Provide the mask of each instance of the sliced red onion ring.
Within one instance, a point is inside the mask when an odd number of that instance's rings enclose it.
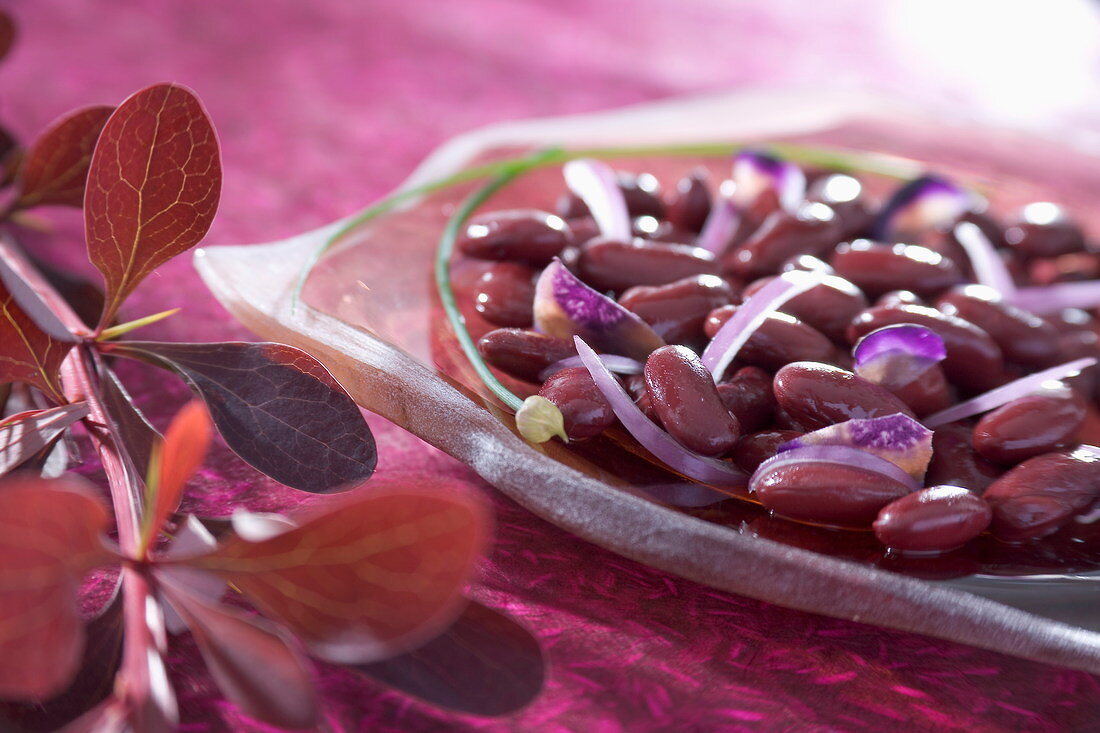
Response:
[[[885,459],[867,452],[850,447],[835,445],[817,445],[797,448],[780,453],[760,464],[749,481],[749,490],[752,491],[760,478],[777,468],[808,463],[828,463],[857,468],[882,475],[915,490],[920,488],[920,484],[911,476],[895,464]]]
[[[761,151],[745,150],[735,156],[732,165],[732,176],[735,186],[730,198],[737,208],[744,210],[751,206],[758,196],[765,191],[771,189],[776,191],[781,207],[790,212],[795,212],[805,197],[806,187],[806,176],[799,166]]]
[[[694,245],[717,255],[721,255],[731,241],[740,223],[740,214],[736,205],[730,197],[719,195],[705,221],[702,229]]]
[[[651,327],[635,314],[587,285],[570,272],[558,258],[544,269],[537,282],[534,303],[534,325],[537,330],[548,335],[566,339],[578,334],[603,351],[644,360],[654,349],[664,346],[664,342]]]
[[[872,228],[872,239],[887,241],[896,235],[922,231],[930,228],[947,226],[972,209],[977,201],[974,194],[950,180],[932,175],[926,175],[910,181],[899,188],[881,210]]]
[[[989,411],[1015,399],[1026,396],[1041,388],[1044,382],[1069,377],[1097,363],[1097,358],[1086,357],[1055,366],[1013,381],[927,417],[922,421],[928,428],[935,428],[970,416]]]
[[[1031,287],[1019,288],[1012,294],[1006,298],[1011,304],[1038,315],[1055,313],[1068,308],[1077,308],[1088,310],[1100,307],[1100,279],[1089,281],[1060,283],[1042,287]]]
[[[599,161],[590,159],[578,159],[566,163],[563,168],[563,173],[566,183],[570,190],[584,201],[597,224],[603,236],[619,241],[628,242],[632,240],[632,228],[627,206],[615,172],[607,165]]]
[[[719,330],[707,345],[701,357],[702,362],[711,372],[717,382],[742,347],[770,314],[792,298],[820,284],[827,277],[822,271],[788,271],[773,280],[746,300]]]
[[[826,445],[847,447],[870,453],[891,462],[903,470],[915,481],[922,481],[932,454],[932,442],[933,432],[912,418],[900,413],[892,415],[867,419],[853,419],[810,432],[778,446],[778,453],[806,447]]]
[[[627,357],[610,354],[599,354],[598,358],[612,373],[631,375],[641,374],[644,367],[643,362]],[[540,372],[539,381],[545,381],[554,374],[567,368],[583,366],[583,362],[579,356],[571,356],[553,363]]]
[[[971,263],[978,283],[992,288],[1008,299],[1017,290],[1013,279],[1004,261],[983,231],[975,223],[964,221],[955,225],[954,232],[955,238],[964,249]]]
[[[859,340],[853,350],[854,370],[861,377],[888,387],[901,387],[909,384],[946,357],[946,350],[942,338],[932,330],[916,324],[896,324],[873,331]]]
[[[601,393],[605,396],[619,420],[630,434],[645,448],[666,465],[683,475],[707,484],[728,487],[745,487],[748,476],[733,464],[700,455],[686,448],[647,418],[591,348],[577,335],[574,340],[579,355]]]

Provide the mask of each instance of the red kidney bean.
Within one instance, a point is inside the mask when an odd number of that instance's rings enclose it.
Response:
[[[1100,255],[1082,252],[1062,255],[1054,258],[1040,258],[1032,260],[1028,266],[1028,273],[1033,285],[1044,286],[1056,283],[1100,279]]]
[[[496,212],[476,217],[466,227],[457,244],[459,251],[470,257],[492,260],[514,260],[537,266],[544,266],[561,253],[572,237],[569,226],[560,218],[552,214],[533,209],[519,209]]]
[[[793,417],[786,411],[777,405],[774,411],[774,418],[775,426],[781,430],[792,431],[803,433],[808,432],[808,428]]]
[[[946,485],[961,486],[981,495],[1001,474],[1002,470],[993,463],[982,457],[972,447],[972,430],[968,425],[953,423],[938,428],[934,431],[932,440],[933,454],[926,473],[925,482],[930,485]]]
[[[838,221],[838,241],[851,239],[863,236],[869,231],[874,220],[874,215],[862,196],[862,185],[856,178],[843,174],[830,174],[817,179],[807,189],[807,200],[826,203],[834,210]]]
[[[718,266],[711,254],[700,248],[686,245],[650,242],[639,240],[627,243],[606,239],[600,237],[587,242],[582,249],[577,264],[581,278],[590,285],[599,290],[621,291],[636,285],[662,285],[688,277],[709,274],[717,274]]]
[[[910,408],[886,389],[843,369],[823,363],[804,361],[789,364],[780,369],[774,378],[773,389],[779,406],[800,423],[812,430],[848,420],[880,417],[899,413],[914,417]]]
[[[839,239],[834,213],[827,205],[819,203],[803,205],[796,214],[781,209],[770,214],[742,245],[721,259],[723,268],[737,276],[748,279],[761,277],[778,272],[784,261],[801,254],[821,255],[831,250]]]
[[[817,330],[788,314],[779,312],[772,312],[741,348],[737,356],[738,361],[773,371],[792,361],[832,361],[837,352],[831,341]],[[737,310],[739,306],[727,305],[713,311],[708,315],[705,327],[706,334],[711,338]]]
[[[937,333],[944,341],[946,348],[946,359],[941,363],[945,373],[950,381],[967,390],[981,392],[998,386],[1004,382],[1003,357],[1000,348],[985,331],[966,320],[927,307],[907,305],[903,306],[876,306],[861,313],[853,322],[848,331],[849,340],[853,343],[866,334],[888,325],[908,323],[924,326]]]
[[[707,186],[709,176],[705,168],[700,167],[678,182],[676,191],[667,208],[667,220],[677,228],[696,233],[700,232],[711,210],[712,204],[711,196]]]
[[[534,280],[537,274],[532,268],[513,262],[501,262],[493,265],[485,271],[475,284],[475,308],[482,317],[495,325],[507,327],[525,327],[533,324],[533,305],[535,290]]]
[[[1079,226],[1069,218],[1065,210],[1054,204],[1043,202],[1025,206],[1005,231],[1005,240],[1009,246],[1026,257],[1050,257],[1080,251],[1085,248],[1084,236]]]
[[[983,495],[993,508],[993,533],[999,538],[1010,541],[1021,541],[1044,536],[1055,531],[1069,518],[1092,504],[1100,493],[1100,457],[1083,450],[1049,453],[1029,459],[1010,470],[993,483]]]
[[[576,355],[576,350],[573,344],[563,339],[554,338],[534,331],[511,328],[503,328],[488,332],[477,343],[478,351],[489,364],[516,378],[531,382],[538,382],[540,373],[547,367],[558,361]]]
[[[997,291],[983,285],[965,285],[953,289],[939,298],[937,308],[943,313],[964,319],[983,329],[1000,347],[1005,357],[1011,361],[1031,367],[1042,368],[1058,363],[1062,360],[1056,328],[1035,315],[1006,303]]]
[[[960,547],[983,532],[991,523],[992,511],[988,503],[965,488],[954,486],[934,486],[898,498],[882,509],[873,525],[876,537],[888,548],[905,552],[946,552]]]
[[[847,330],[853,319],[868,307],[868,301],[862,292],[853,284],[843,278],[829,275],[822,283],[788,300],[782,307],[782,311],[806,323],[819,331],[831,340],[838,343],[846,343]],[[744,289],[743,297],[748,298],[775,278],[769,277],[753,282]]]
[[[721,278],[711,275],[700,275],[657,286],[636,286],[625,291],[619,299],[619,303],[641,317],[666,343],[696,343],[704,337],[703,326],[707,316],[712,310],[732,302],[735,296],[729,284]]]
[[[857,467],[830,463],[807,461],[803,463],[774,468],[757,476],[753,484],[757,496],[765,507],[789,518],[821,524],[848,526],[868,526],[884,506],[910,492],[910,487],[883,475]]]
[[[992,245],[1004,254],[1011,254],[1003,251],[1006,246],[1004,240],[1004,231],[1001,225],[986,212],[967,212],[954,222],[945,227],[928,230],[920,233],[911,243],[923,246],[954,261],[963,273],[968,275],[972,274],[970,260],[964,249],[955,236],[955,228],[959,223],[966,222],[975,224],[989,240]]]
[[[740,435],[741,430],[736,418],[725,407],[709,372],[691,350],[681,346],[664,346],[651,353],[644,366],[644,376],[653,407],[665,429],[687,448],[704,455],[719,455],[731,449]]]
[[[926,302],[921,297],[909,290],[896,290],[883,294],[875,303],[876,306],[889,306],[914,305],[925,306]]]
[[[1095,357],[1100,358],[1100,336],[1094,331],[1087,329],[1078,329],[1077,331],[1061,334],[1058,339],[1059,351],[1065,361],[1088,357]],[[1097,388],[1100,383],[1100,367],[1094,366],[1082,370],[1080,374],[1064,379],[1065,383],[1082,395],[1086,397],[1097,394]]]
[[[623,193],[631,217],[652,216],[659,219],[664,218],[664,205],[660,198],[660,187],[655,177],[647,173],[635,175],[621,172],[617,174],[619,186]],[[588,215],[589,209],[580,198],[571,193],[565,193],[558,201],[557,208],[559,215],[568,219]]]
[[[829,275],[835,274],[835,270],[828,263],[816,256],[807,254],[802,254],[791,258],[784,262],[781,267],[781,272],[796,271],[817,271]]]
[[[910,407],[917,416],[922,418],[951,406],[954,402],[953,393],[948,384],[942,368],[937,364],[932,366],[910,383],[898,386],[886,385],[889,390]]]
[[[960,282],[963,276],[958,267],[954,262],[926,248],[914,245],[896,244],[882,244],[866,240],[857,240],[851,243],[839,245],[829,261],[838,274],[852,282],[870,297],[877,297],[891,291],[906,289],[911,290],[923,296],[932,296]]]
[[[652,400],[649,394],[643,374],[629,375],[624,380],[630,393],[634,399],[635,405],[654,423],[660,424],[660,420],[654,409]]]
[[[1067,446],[1084,421],[1086,413],[1084,401],[1067,387],[1056,390],[1048,390],[1013,400],[983,416],[974,428],[973,441],[975,450],[988,459],[1002,463],[1015,463]]]
[[[798,431],[786,430],[770,430],[749,434],[741,437],[733,450],[733,460],[738,467],[750,474],[754,473],[761,463],[775,455],[779,446],[804,434]]]
[[[743,430],[748,431],[760,430],[769,423],[773,415],[776,403],[772,388],[772,378],[768,373],[757,367],[748,366],[740,369],[727,380],[717,385],[719,395],[727,409],[736,416]]]
[[[614,423],[616,418],[611,406],[595,384],[588,370],[582,367],[570,367],[562,370],[550,376],[539,390],[539,394],[554,404],[562,413],[566,433],[570,440],[580,440],[596,436]]]
[[[568,219],[567,223],[570,229],[570,245],[574,248],[579,248],[589,241],[600,236],[600,230],[598,225],[594,219],[590,217]]]
[[[659,221],[651,217],[643,217],[634,220],[633,225],[634,236],[650,241],[667,243],[680,244],[694,241],[696,234],[679,228],[666,221]]]

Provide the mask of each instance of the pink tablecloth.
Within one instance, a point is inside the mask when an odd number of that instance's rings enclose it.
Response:
[[[974,3],[724,3],[719,0],[608,0],[347,2],[343,0],[200,2],[185,0],[81,1],[5,2],[22,28],[18,48],[0,70],[1,120],[25,136],[68,108],[91,103],[114,103],[148,83],[167,79],[188,84],[205,100],[221,135],[226,176],[222,205],[208,243],[268,241],[306,230],[348,213],[392,188],[433,148],[455,134],[496,120],[592,110],[684,93],[776,82],[861,86],[921,96],[934,104],[967,104],[1028,123],[1058,123],[1086,133],[1096,130],[1097,21],[1089,5],[1064,3],[1035,18],[1018,8],[1000,13],[993,27]],[[331,667],[317,666],[328,723],[333,731],[376,730],[917,730],[1077,730],[1096,724],[1100,692],[1097,678],[930,639],[799,613],[720,593],[653,571],[581,542],[493,494],[499,523],[496,543],[473,595],[523,621],[544,645],[551,666],[546,691],[531,707],[506,719],[488,720],[443,712]],[[149,335],[171,340],[250,338],[207,294],[185,257],[149,279],[129,305],[129,317],[183,305],[187,315],[157,325]],[[297,497],[262,478],[219,447],[187,502],[192,510],[222,514],[231,495],[260,510],[287,508]],[[186,730],[260,730],[222,700],[187,637],[174,641],[171,663]],[[480,483],[469,470],[380,419],[371,419],[380,447],[380,471],[419,467]],[[141,403],[161,422],[185,398],[185,388],[137,370],[125,373]],[[52,257],[85,270],[78,218],[61,215]],[[1020,65],[1016,51],[1042,33],[1058,40]],[[1050,88],[1044,64],[1060,64],[1069,82]],[[1020,104],[1006,93],[1037,95],[1040,104]]]

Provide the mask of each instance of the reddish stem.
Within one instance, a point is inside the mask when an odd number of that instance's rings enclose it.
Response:
[[[8,265],[50,308],[73,334],[82,337],[92,336],[92,332],[89,328],[72,309],[68,303],[38,271],[10,236],[0,236],[0,256]]]

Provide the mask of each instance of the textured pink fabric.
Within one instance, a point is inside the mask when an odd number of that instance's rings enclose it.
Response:
[[[727,3],[716,0],[373,1],[319,0],[243,0],[215,3],[187,0],[5,2],[21,26],[19,45],[0,70],[0,119],[24,137],[72,106],[115,102],[146,84],[167,79],[190,85],[204,98],[221,135],[225,168],[223,203],[208,243],[268,241],[306,230],[348,213],[391,189],[433,148],[455,134],[497,120],[593,110],[690,92],[782,82],[898,90],[940,105],[968,96],[987,113],[1004,100],[985,94],[985,66],[969,74],[923,62],[921,33],[935,26],[891,3]],[[640,566],[577,540],[487,490],[493,497],[499,521],[496,544],[473,596],[522,620],[540,639],[551,663],[547,689],[533,706],[506,719],[486,720],[443,712],[332,667],[317,665],[328,723],[332,731],[487,730],[1072,730],[1095,725],[1100,706],[1100,683],[1095,676],[1034,664],[962,646],[792,611],[724,594]],[[250,339],[207,294],[186,257],[150,277],[123,314],[131,317],[182,305],[188,315],[149,328],[149,336],[172,340]],[[286,510],[301,499],[258,475],[218,446],[186,501],[185,509],[221,515],[232,500],[259,510]],[[222,700],[187,637],[174,641],[170,658],[186,730],[263,730]],[[470,471],[393,426],[372,418],[380,449],[380,470],[426,469],[480,484]],[[187,396],[181,384],[141,369],[128,367],[122,374],[156,422],[162,423]],[[1046,96],[1052,122],[1096,130],[1095,85]],[[54,260],[87,270],[78,218],[60,213],[57,234],[43,246]],[[1076,34],[1065,39],[1057,57],[1067,64],[1096,62],[1096,49]],[[1057,18],[1080,27],[1096,20],[1083,4]],[[977,38],[1003,38],[1027,26],[982,30],[968,15]]]

